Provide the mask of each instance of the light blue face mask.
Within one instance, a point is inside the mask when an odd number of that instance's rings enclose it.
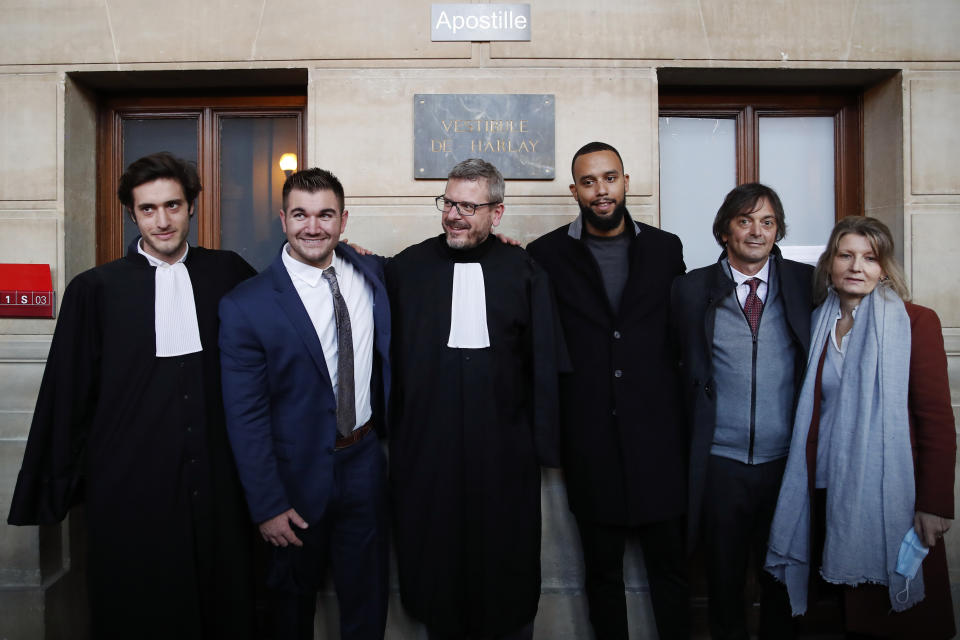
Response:
[[[919,538],[914,527],[911,527],[904,537],[899,550],[896,572],[906,578],[906,586],[902,591],[896,594],[896,600],[904,605],[909,597],[909,591],[910,581],[915,578],[923,560],[930,550]]]

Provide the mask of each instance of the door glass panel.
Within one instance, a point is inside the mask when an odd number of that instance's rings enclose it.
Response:
[[[786,257],[815,264],[823,248],[836,219],[835,202],[835,175],[834,119],[830,117],[759,117],[759,180],[776,190],[783,204],[789,234],[779,244]]]
[[[259,271],[270,264],[285,240],[278,217],[282,203],[281,196],[285,175],[278,165],[282,153],[298,153],[299,129],[297,116],[255,117],[230,117],[220,118],[220,192],[221,200],[220,215],[221,247],[237,252]]]
[[[664,116],[659,118],[661,227],[679,236],[683,244],[684,259],[688,270],[716,262],[721,250],[712,234],[713,219],[724,197],[736,184],[736,120],[729,119]]]
[[[198,159],[198,117],[178,118],[137,118],[123,119],[122,124],[123,165],[124,169],[137,159],[156,152],[165,151],[196,164]],[[137,227],[124,210],[123,215],[123,253],[125,254],[128,246],[139,234]],[[194,246],[198,243],[197,215],[191,221],[188,242]]]

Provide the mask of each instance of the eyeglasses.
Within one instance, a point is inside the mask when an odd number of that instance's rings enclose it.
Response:
[[[499,202],[492,202],[477,204],[465,202],[458,202],[447,199],[442,195],[435,198],[436,207],[440,211],[445,213],[450,211],[450,209],[455,207],[460,215],[465,216],[471,216],[475,215],[477,209],[486,206],[490,206],[499,204]]]

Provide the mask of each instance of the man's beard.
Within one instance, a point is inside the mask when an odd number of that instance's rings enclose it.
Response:
[[[594,212],[591,207],[578,201],[581,213],[584,219],[590,226],[598,231],[610,231],[618,227],[621,223],[627,211],[625,196],[609,216],[601,216]]]
[[[467,234],[453,238],[449,233],[446,225],[443,225],[446,243],[451,249],[460,250],[464,250],[471,249],[481,244],[489,237],[490,229],[485,232],[480,225],[469,227]]]

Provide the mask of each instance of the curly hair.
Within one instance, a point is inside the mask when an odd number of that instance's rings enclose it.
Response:
[[[133,190],[140,185],[164,178],[176,180],[180,185],[188,205],[192,208],[202,187],[195,164],[179,158],[168,152],[159,152],[141,158],[130,164],[120,178],[118,189],[118,196],[121,203],[128,211],[132,215],[134,205]]]

